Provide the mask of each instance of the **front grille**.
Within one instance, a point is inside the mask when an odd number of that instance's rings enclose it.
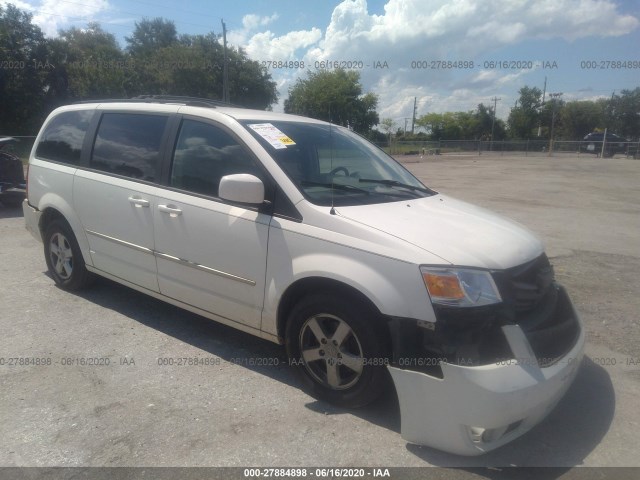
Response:
[[[493,274],[504,302],[505,323],[517,324],[522,328],[541,367],[552,365],[574,346],[579,334],[579,326],[572,309],[570,301],[564,290],[555,283],[553,269],[546,255],[543,254],[535,259],[522,265]]]
[[[552,316],[542,325],[531,329],[527,329],[521,325],[540,366],[543,367],[550,366],[565,355],[575,344],[578,339],[580,331],[577,318],[574,316],[570,301],[564,289],[560,287],[558,290],[557,300]]]
[[[508,281],[511,283],[513,306],[517,312],[522,312],[534,309],[546,295],[553,282],[554,276],[553,269],[546,255],[544,254],[532,261],[517,267],[507,270]]]
[[[427,329],[408,324],[405,331],[396,330],[396,337],[401,338],[403,343],[394,347],[394,365],[402,357],[435,359],[438,366],[440,361],[467,366],[486,365],[515,358],[502,329],[506,325],[519,325],[541,367],[550,366],[569,352],[575,345],[580,333],[580,325],[565,290],[554,282],[553,270],[546,255],[542,254],[537,258],[511,269],[491,271],[492,276],[502,298],[502,303],[477,307],[462,308],[449,306],[433,305],[437,320],[433,328]],[[442,379],[442,369],[438,372],[419,370]],[[401,368],[412,369],[411,365]]]

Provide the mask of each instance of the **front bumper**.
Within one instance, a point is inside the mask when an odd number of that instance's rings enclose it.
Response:
[[[31,233],[34,238],[40,242],[42,242],[42,238],[41,233],[39,228],[39,224],[42,213],[38,210],[33,207],[29,204],[27,199],[25,199],[22,204],[24,218],[25,220],[25,226],[27,230]]]
[[[401,369],[393,366],[388,367],[395,385],[401,410],[401,433],[403,438],[410,442],[461,455],[480,455],[503,445],[525,433],[542,420],[556,405],[570,386],[577,373],[583,354],[585,339],[584,329],[578,316],[571,306],[579,327],[578,337],[572,348],[561,358],[550,366],[540,367],[523,331],[518,325],[502,326],[503,332],[516,359],[479,366],[465,366],[441,363],[442,379],[419,372]]]

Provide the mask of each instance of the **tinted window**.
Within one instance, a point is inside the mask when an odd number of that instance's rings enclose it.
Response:
[[[238,173],[249,173],[260,177],[259,170],[254,161],[247,152],[229,133],[215,126],[191,120],[185,119],[182,123],[179,136],[174,153],[171,172],[170,185],[188,191],[217,197],[220,179],[226,175]]]
[[[103,115],[97,134],[90,164],[91,167],[107,172],[147,181],[156,181],[160,160],[160,145],[167,120],[167,116],[134,114],[108,113]]]
[[[81,150],[85,135],[87,129],[94,112],[90,110],[88,111],[74,111],[61,113],[49,122],[37,147],[36,152],[36,157],[52,160],[70,164],[78,164],[80,160]]]

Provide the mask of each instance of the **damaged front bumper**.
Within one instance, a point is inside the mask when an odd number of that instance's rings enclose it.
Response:
[[[567,297],[568,309],[574,318],[578,331],[572,347],[561,357],[550,364],[545,363],[537,358],[524,331],[517,325],[502,325],[502,332],[513,354],[513,358],[479,366],[468,366],[444,362],[440,363],[441,375],[435,376],[394,366],[388,366],[398,395],[401,413],[401,433],[403,438],[410,442],[461,455],[480,455],[503,445],[525,433],[542,420],[556,405],[570,386],[577,373],[583,355],[585,336],[581,321]]]

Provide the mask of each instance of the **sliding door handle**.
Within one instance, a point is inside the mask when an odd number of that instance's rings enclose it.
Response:
[[[172,205],[164,205],[160,204],[162,205],[158,205],[158,210],[162,212],[167,213],[172,217],[175,217],[182,214],[182,210]]]

